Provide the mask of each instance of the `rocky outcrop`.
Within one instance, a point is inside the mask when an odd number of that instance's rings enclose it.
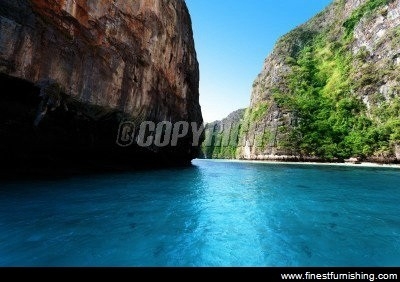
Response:
[[[12,88],[24,91],[0,96],[2,106],[18,101],[22,109],[13,108],[14,113],[3,114],[0,130],[4,132],[12,132],[16,136],[25,134],[9,124],[17,123],[29,132],[34,131],[27,141],[29,149],[25,157],[32,153],[52,158],[48,151],[53,150],[55,155],[62,153],[69,156],[72,151],[84,151],[89,147],[92,154],[99,156],[105,152],[119,151],[115,144],[119,122],[125,120],[174,121],[203,122],[199,102],[199,72],[192,32],[190,16],[183,0],[92,1],[84,0],[2,0],[0,4],[0,70],[2,82]],[[160,162],[162,154],[167,159],[186,162],[196,156],[198,148],[192,146],[191,137],[187,136],[176,148],[153,148],[150,154],[137,148],[126,149],[121,154],[130,158],[146,159],[151,155],[152,162]],[[44,97],[40,88],[48,86],[59,89],[57,97]],[[10,154],[12,148],[24,152],[24,145],[9,139],[6,150]],[[39,107],[41,100],[51,103]],[[33,146],[34,143],[47,144],[48,146]],[[14,118],[19,115],[26,115],[25,119]],[[89,132],[79,126],[89,127]],[[36,122],[37,128],[29,129]]]
[[[236,149],[241,146],[239,144],[240,140],[239,135],[241,130],[245,109],[241,109],[232,113],[227,117],[220,121],[216,121],[205,125],[205,138],[203,144],[202,143],[201,157],[207,159],[217,158],[222,159],[234,159],[236,156]]]
[[[285,35],[277,43],[272,53],[267,57],[262,71],[254,82],[250,105],[243,117],[240,144],[246,144],[250,146],[239,146],[235,158],[242,158],[249,154],[251,159],[279,159],[323,161],[343,161],[350,158],[383,162],[398,162],[398,145],[400,141],[400,119],[398,109],[400,105],[400,74],[399,70],[400,54],[400,0],[335,0],[331,5],[308,22]]]

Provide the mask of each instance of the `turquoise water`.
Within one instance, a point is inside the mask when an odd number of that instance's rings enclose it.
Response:
[[[0,266],[400,266],[400,170],[396,169],[277,164],[262,164],[201,161],[195,160],[191,168],[162,170],[74,178],[54,181],[0,182]]]

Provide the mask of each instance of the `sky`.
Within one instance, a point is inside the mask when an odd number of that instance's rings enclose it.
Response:
[[[235,110],[249,106],[252,87],[253,82],[262,69],[264,61],[271,51],[279,38],[297,26],[305,22],[321,11],[332,1],[330,0],[247,0],[243,1],[231,0],[186,0],[192,20],[196,51],[200,66],[200,103],[202,107],[204,122],[210,122],[224,118]]]

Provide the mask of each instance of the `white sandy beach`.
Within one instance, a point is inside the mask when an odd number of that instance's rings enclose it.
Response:
[[[196,159],[202,161],[206,161],[222,162],[241,163],[246,163],[267,164],[271,165],[275,164],[298,165],[311,165],[316,166],[314,165],[323,166],[334,166],[353,167],[376,168],[387,168],[400,169],[400,165],[398,164],[382,164],[366,162],[363,162],[359,164],[347,163],[332,163],[310,162],[286,162],[282,161],[262,160],[241,160],[233,159],[229,160],[223,159]]]

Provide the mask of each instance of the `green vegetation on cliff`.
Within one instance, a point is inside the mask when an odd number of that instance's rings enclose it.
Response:
[[[365,15],[372,13],[378,8],[390,3],[391,2],[393,2],[393,0],[368,0],[368,1],[352,12],[351,16],[345,21],[343,25],[345,29],[345,37],[348,38],[352,38],[353,36],[354,29],[356,26]]]
[[[328,42],[326,37],[321,35],[300,52],[298,58],[292,60],[292,71],[287,78],[288,93],[281,93],[277,90],[273,98],[278,105],[294,113],[300,122],[292,131],[291,140],[287,145],[301,154],[317,156],[327,159],[344,158],[354,155],[361,155],[371,153],[371,149],[368,140],[364,140],[366,133],[373,122],[365,116],[365,106],[362,102],[352,91],[352,83],[350,78],[352,57],[339,45]]]
[[[237,156],[237,149],[240,145],[239,135],[242,129],[241,129],[243,122],[243,117],[245,113],[245,109],[242,109],[234,112],[226,118],[221,121],[217,121],[206,125],[205,130],[205,139],[202,145],[201,153],[203,158],[216,159],[235,159]]]
[[[355,1],[349,2],[337,0],[323,12],[307,23],[285,35],[279,41],[274,51],[267,60],[265,69],[253,84],[252,104],[245,112],[242,119],[234,125],[239,129],[239,143],[237,149],[231,146],[227,149],[208,148],[214,158],[243,157],[243,145],[247,139],[253,142],[252,155],[294,155],[306,157],[315,157],[326,160],[341,160],[352,157],[368,158],[385,160],[394,158],[400,143],[400,56],[398,49],[400,45],[400,30],[390,10],[398,5],[399,0],[364,0],[359,6]]]
[[[297,57],[289,59],[292,71],[286,78],[288,93],[281,93],[278,89],[273,97],[277,104],[295,114],[299,121],[299,125],[292,130],[291,141],[287,146],[303,155],[317,156],[325,159],[346,158],[353,156],[366,157],[378,152],[382,155],[389,155],[392,145],[400,142],[400,111],[399,96],[387,102],[384,98],[376,101],[372,111],[368,110],[366,105],[357,93],[370,85],[379,83],[383,79],[382,74],[379,70],[374,70],[372,65],[365,61],[368,51],[362,48],[355,56],[351,51],[351,44],[347,39],[363,16],[374,11],[381,6],[388,3],[388,0],[370,0],[352,13],[349,19],[344,22],[345,36],[338,40],[332,40],[333,36],[328,32],[322,33],[310,42],[299,52]],[[397,70],[389,65],[384,71],[385,75],[394,74]],[[374,92],[371,96],[378,97],[383,95]]]

